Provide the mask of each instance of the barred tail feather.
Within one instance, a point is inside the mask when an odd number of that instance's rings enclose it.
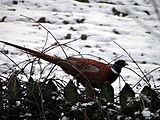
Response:
[[[33,56],[40,58],[51,63],[52,63],[56,64],[59,60],[60,58],[53,56],[48,55],[41,52],[40,52],[33,50],[32,50],[28,48],[22,47],[18,45],[13,44],[8,42],[2,41],[0,41],[0,42],[13,47],[17,48],[26,52],[32,55]]]

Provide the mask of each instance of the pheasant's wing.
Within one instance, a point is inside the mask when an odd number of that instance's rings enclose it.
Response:
[[[70,63],[80,71],[83,73],[84,72],[98,72],[101,70],[93,63],[95,62],[99,62],[97,61],[88,59],[78,58],[69,57],[68,60]]]
[[[88,79],[94,83],[94,82],[97,83],[101,83],[107,81],[111,82],[112,84],[112,80],[113,81],[117,78],[114,78],[113,79],[111,70],[110,65],[94,60],[90,59],[76,58],[71,58],[69,59],[72,64],[79,70],[81,71],[83,75],[87,77],[87,79]]]

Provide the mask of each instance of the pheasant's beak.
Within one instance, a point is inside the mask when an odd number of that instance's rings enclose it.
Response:
[[[129,64],[127,63],[125,63],[125,66]]]

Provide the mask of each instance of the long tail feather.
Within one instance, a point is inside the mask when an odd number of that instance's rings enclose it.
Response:
[[[40,58],[51,63],[57,64],[55,63],[60,59],[58,57],[52,56],[45,54],[44,53],[29,49],[30,48],[27,48],[17,45],[7,42],[3,41],[0,41],[0,42],[13,47],[17,48],[26,52],[32,55],[33,56]]]

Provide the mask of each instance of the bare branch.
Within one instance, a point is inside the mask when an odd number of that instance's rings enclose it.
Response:
[[[133,62],[133,63],[137,64],[136,65],[143,75],[145,79],[143,79],[149,86],[151,85],[147,82],[149,81],[147,77],[146,77],[144,73],[138,64],[133,58],[122,46],[117,43],[118,42],[112,41],[121,48],[129,57]]]
[[[51,35],[61,48],[64,53],[66,57],[67,59],[68,57],[65,51],[62,46],[52,33],[45,27],[41,24],[37,22],[37,21],[30,17],[23,15],[19,15],[22,16],[34,21],[34,22],[38,24],[43,28]]]

